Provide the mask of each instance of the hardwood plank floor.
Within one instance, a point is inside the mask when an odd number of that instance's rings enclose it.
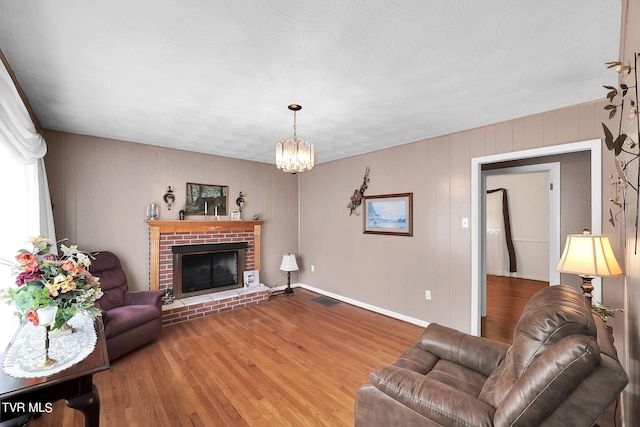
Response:
[[[548,282],[533,280],[501,276],[487,275],[487,309],[486,318],[482,323],[483,325],[482,336],[499,341],[511,344],[515,327],[523,311],[526,304],[532,296],[540,290],[549,286]]]
[[[359,386],[368,381],[368,373],[374,367],[392,362],[421,335],[423,328],[343,303],[328,308],[309,300],[318,295],[298,287],[293,296],[279,295],[264,303],[197,319],[166,327],[157,341],[114,362],[109,370],[95,375],[94,380],[101,397],[101,427],[139,426],[352,426],[355,395]],[[65,406],[63,400],[54,404],[54,411],[30,422],[30,426],[84,426],[82,414]]]
[[[267,302],[166,327],[157,341],[114,362],[109,370],[93,376],[101,398],[101,427],[142,426],[146,427],[193,426],[201,427],[244,426],[353,426],[353,410],[357,388],[367,381],[370,368],[391,362],[421,335],[423,328],[342,303],[330,308],[309,301],[318,295],[297,287],[294,296],[277,296]],[[63,401],[57,401],[52,412],[30,422],[29,426],[84,427],[84,418],[79,412],[66,407]],[[496,323],[499,315],[512,320],[515,314],[504,315],[499,312],[518,311],[517,318],[528,298],[509,288],[494,296],[505,300],[496,306]],[[598,424],[603,427],[614,427],[614,404]],[[504,338],[506,328],[500,327],[493,331]]]

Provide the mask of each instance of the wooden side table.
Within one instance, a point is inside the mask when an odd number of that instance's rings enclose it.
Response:
[[[99,427],[100,401],[98,391],[92,380],[92,374],[108,369],[109,364],[102,320],[98,317],[94,324],[96,331],[96,345],[93,351],[88,357],[71,367],[51,376],[32,378],[18,378],[10,376],[0,369],[0,426],[22,425],[20,419],[24,414],[42,412],[50,409],[53,402],[65,398],[67,406],[80,411],[84,414],[86,427]],[[0,361],[4,359],[5,354],[12,344],[0,354]]]

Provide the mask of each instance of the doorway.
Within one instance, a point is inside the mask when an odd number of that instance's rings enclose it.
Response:
[[[554,162],[512,167],[482,170],[484,204],[485,208],[482,223],[482,228],[492,232],[487,232],[485,243],[486,262],[485,271],[490,274],[503,275],[546,281],[557,284],[560,279],[560,273],[554,268],[560,256],[560,170],[560,162]],[[487,195],[487,191],[499,187],[505,188],[509,203],[510,220],[517,260],[515,271],[509,271],[501,261],[492,257],[498,249],[504,249],[505,236],[501,225],[502,219],[490,214],[495,205],[486,202],[497,199],[495,195]],[[499,258],[505,258],[504,254],[499,253]]]
[[[483,226],[486,231],[484,251],[486,255],[485,276],[482,285],[486,300],[486,309],[482,315],[481,336],[510,344],[517,321],[530,297],[544,287],[559,283],[560,274],[554,267],[560,255],[560,161],[511,167],[497,167],[498,165],[487,165],[482,174],[485,201],[484,205]]]
[[[472,210],[471,214],[472,234],[472,260],[471,297],[472,301],[471,314],[471,334],[480,335],[481,329],[481,317],[486,311],[486,280],[486,229],[484,225],[485,198],[483,194],[486,190],[482,172],[487,165],[524,160],[543,162],[550,156],[572,153],[586,152],[589,154],[590,182],[590,224],[592,232],[601,233],[602,185],[601,156],[601,141],[597,139],[585,141],[501,154],[472,159]],[[599,297],[601,280],[594,284]],[[550,261],[550,265],[556,266]]]

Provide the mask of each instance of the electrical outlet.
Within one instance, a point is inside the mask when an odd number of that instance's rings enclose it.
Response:
[[[469,219],[467,218],[462,218],[462,227],[465,228],[469,228]]]
[[[310,269],[311,267],[311,272],[315,272],[315,265],[311,265],[311,266]]]
[[[425,290],[425,298],[426,300],[430,300],[432,299],[432,295],[430,290]]]

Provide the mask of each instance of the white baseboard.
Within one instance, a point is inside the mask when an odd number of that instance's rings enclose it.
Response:
[[[321,294],[334,299],[374,312],[381,314],[416,325],[426,327],[430,323],[425,321],[401,314],[385,309],[365,303],[320,289],[301,283],[290,284],[292,288],[301,287],[316,293]],[[287,287],[283,285],[271,288],[272,290],[277,291],[283,290]]]

